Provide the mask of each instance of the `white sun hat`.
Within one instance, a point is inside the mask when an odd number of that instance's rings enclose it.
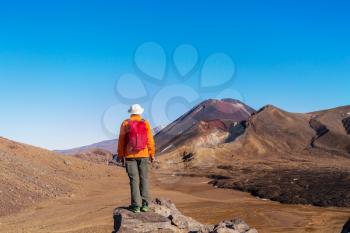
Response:
[[[130,107],[128,111],[130,114],[137,114],[139,115],[143,113],[144,111],[144,109],[138,104],[134,104],[131,106]]]

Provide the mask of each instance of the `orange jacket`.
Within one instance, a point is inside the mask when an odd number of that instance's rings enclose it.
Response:
[[[147,141],[147,145],[145,149],[140,151],[136,153],[131,153],[127,150],[126,139],[127,128],[128,124],[128,120],[124,120],[120,128],[120,132],[118,142],[118,156],[120,159],[125,158],[142,158],[153,157],[154,159],[155,151],[155,146],[151,128],[149,122],[145,120],[145,122],[147,130],[148,137]],[[136,121],[140,121],[142,120],[141,115],[131,115],[129,120]]]

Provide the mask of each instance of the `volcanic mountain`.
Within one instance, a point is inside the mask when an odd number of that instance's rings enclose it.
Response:
[[[196,106],[179,118],[160,131],[159,133],[155,135],[155,139],[158,153],[163,153],[173,149],[185,143],[194,143],[193,146],[209,145],[213,146],[225,142],[228,138],[230,129],[239,122],[247,120],[255,110],[241,102],[233,99],[223,99],[221,100],[209,99]]]
[[[186,133],[181,132],[168,142],[179,141],[174,149],[161,154],[159,161],[160,172],[170,171],[174,174],[185,175],[206,176],[214,179],[213,184],[218,187],[239,189],[260,197],[287,203],[294,203],[311,204],[325,206],[350,206],[350,198],[349,194],[350,186],[350,151],[349,118],[350,106],[303,114],[287,112],[274,106],[269,105],[252,114],[247,121],[241,121],[230,126],[227,134],[222,138],[221,142],[211,146],[194,146],[202,136],[189,137]],[[195,123],[193,128],[200,128],[200,123]],[[191,112],[178,119],[185,119]],[[179,139],[188,137],[187,141]],[[197,107],[192,111],[196,112]],[[205,113],[201,116],[205,118]],[[207,144],[213,140],[208,140]]]

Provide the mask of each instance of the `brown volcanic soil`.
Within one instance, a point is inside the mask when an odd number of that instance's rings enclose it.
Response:
[[[109,175],[111,170],[107,169],[103,169],[98,165],[86,162],[79,159],[66,156],[59,155],[46,150],[0,138],[0,216],[15,213],[26,207],[44,200],[54,198],[58,196],[67,196],[84,181],[93,179],[97,179]]]
[[[100,165],[65,156],[61,156],[45,150],[14,142],[1,138],[0,143],[1,188],[0,223],[0,232],[9,233],[21,232],[32,233],[100,233],[111,233],[113,226],[112,214],[115,207],[128,204],[130,195],[128,181],[125,170],[121,168]],[[350,208],[322,208],[310,206],[294,205],[283,205],[278,203],[255,198],[247,193],[226,189],[217,189],[207,184],[210,180],[203,178],[175,176],[167,171],[163,173],[159,170],[152,170],[152,196],[166,197],[172,199],[183,213],[205,223],[216,223],[224,219],[239,218],[246,220],[248,224],[258,229],[260,233],[287,232],[295,233],[308,232],[339,232],[350,214]],[[228,174],[231,170],[226,167],[216,168]],[[194,155],[195,159],[189,159],[187,163],[192,163],[198,156]],[[237,164],[241,163],[237,159]],[[266,169],[269,164],[265,164]]]
[[[271,161],[251,158],[239,158],[234,155],[231,162],[223,161],[220,157],[219,152],[214,156],[210,155],[207,150],[199,150],[193,154],[188,152],[192,157],[181,162],[173,157],[169,156],[166,161],[161,161],[159,172],[171,171],[176,176],[184,176],[207,177],[213,179],[211,184],[220,188],[230,188],[242,191],[248,192],[257,197],[269,199],[283,203],[296,204],[310,204],[318,206],[329,206],[350,207],[350,160],[340,156],[331,158],[319,158],[311,156],[307,156],[293,160],[286,158],[275,158]],[[176,157],[182,157],[185,155],[181,154]]]
[[[159,171],[172,171],[175,175],[198,176],[205,176],[215,180],[211,183],[219,187],[236,189],[248,192],[256,196],[284,203],[299,204],[311,204],[321,206],[333,206],[350,207],[350,154],[348,150],[350,141],[343,123],[346,116],[350,110],[350,106],[307,114],[289,113],[272,106],[266,106],[251,117],[244,125],[245,129],[244,133],[232,142],[217,145],[211,148],[197,147],[190,143],[180,145],[174,150],[159,157]],[[234,128],[230,133],[236,133]]]
[[[333,232],[338,233],[350,215],[350,208],[323,208],[311,206],[281,204],[274,202],[255,198],[246,193],[227,189],[217,189],[207,184],[209,180],[204,178],[182,177],[174,181],[172,174],[153,173],[151,186],[152,196],[166,197],[172,199],[180,210],[185,214],[205,223],[213,224],[225,219],[229,219],[238,217],[244,219],[249,225],[258,229],[259,233],[302,233],[306,232],[315,233],[326,233]],[[15,233],[19,232],[34,233],[111,233],[113,228],[112,214],[115,207],[125,205],[129,203],[128,179],[125,172],[121,167],[112,170],[111,176],[102,177],[83,181],[79,189],[74,189],[70,196],[64,196],[34,204],[18,213],[0,218],[0,233]]]

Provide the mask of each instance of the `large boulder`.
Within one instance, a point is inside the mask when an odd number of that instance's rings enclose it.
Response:
[[[216,225],[210,225],[202,224],[195,220],[182,214],[170,200],[159,198],[155,198],[150,206],[150,211],[146,213],[135,213],[131,212],[124,207],[120,207],[116,208],[113,215],[115,232],[126,233],[137,233],[141,232],[146,233],[200,233],[257,233],[256,229],[252,229],[242,220],[236,219],[234,220],[224,221]]]
[[[139,214],[131,212],[124,208],[117,208],[114,213],[114,226],[115,232],[129,233],[146,232],[170,232],[168,233],[176,232],[176,227],[172,226],[171,220],[165,217],[154,212],[150,212]]]

